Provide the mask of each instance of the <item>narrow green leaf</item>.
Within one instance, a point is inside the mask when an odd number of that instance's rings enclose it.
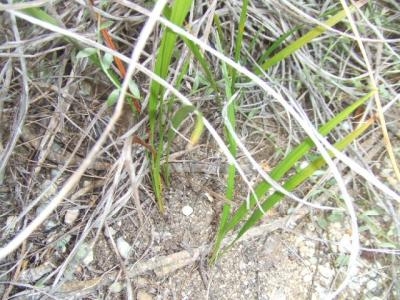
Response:
[[[160,46],[155,66],[155,73],[163,78],[167,77],[174,49],[175,49],[177,35],[169,29],[167,28],[164,33]],[[153,143],[155,125],[157,117],[157,111],[159,108],[159,103],[163,90],[160,85],[156,81],[152,81],[150,90],[149,109],[149,113],[151,137],[150,138]],[[175,0],[171,9],[167,9],[163,12],[170,15],[170,21],[176,25],[181,26],[192,4],[192,0]]]
[[[114,22],[112,21],[106,21],[100,24],[100,28],[99,29],[101,30],[106,29],[110,27],[111,27]]]
[[[327,217],[328,221],[332,223],[337,222],[342,222],[344,218],[344,216],[343,212],[333,212]]]
[[[200,51],[199,47],[191,41],[185,38],[184,37],[184,41],[195,57],[200,64],[203,70],[207,80],[216,93],[218,93],[218,88],[216,84],[216,81],[211,71],[212,69],[211,65],[210,65],[204,57],[204,56]]]
[[[284,33],[276,39],[273,43],[262,55],[258,60],[258,63],[261,64],[267,59],[268,59],[273,52],[290,36],[300,28],[302,26],[295,26],[294,28]],[[257,72],[257,65],[254,69],[254,72]]]
[[[156,198],[158,208],[161,214],[165,214],[165,206],[164,202],[162,185],[161,172],[160,160],[156,158],[152,160],[151,171],[152,177],[151,175],[152,180],[152,184]]]
[[[219,228],[218,232],[216,236],[216,239],[213,245],[212,254],[210,260],[210,264],[214,264],[220,255],[221,245],[221,244],[223,240],[226,235],[225,226],[227,223],[229,219],[229,217],[231,213],[231,205],[229,204],[224,204],[223,207],[218,228]]]
[[[176,132],[180,127],[183,122],[188,116],[191,113],[195,110],[195,107],[191,106],[183,106],[177,111],[175,113],[171,119],[171,126],[168,131],[167,138],[167,153],[169,153],[169,150],[172,143],[176,135]],[[166,157],[166,161],[164,171],[164,175],[167,186],[169,183],[169,179],[168,158],[168,154]]]
[[[112,63],[113,59],[112,55],[105,55],[102,58],[99,50],[97,50],[97,58],[96,60],[99,64],[101,68],[104,73],[109,79],[118,90],[121,86],[121,84],[117,76],[110,67],[111,63]],[[90,56],[91,58],[96,56]]]
[[[135,98],[140,99],[141,97],[139,88],[135,81],[134,81],[131,79],[129,79],[128,83],[128,87],[130,92]]]
[[[96,54],[97,52],[98,51],[94,48],[85,48],[81,50],[80,50],[76,56],[77,59],[80,59],[89,57]]]
[[[262,66],[262,70],[266,70],[273,66],[295,52],[302,47],[324,33],[326,31],[325,27],[321,26],[316,26],[316,27],[292,43],[276,54],[270,59],[265,62]],[[328,27],[332,27],[345,18],[346,14],[344,10],[341,10],[335,15],[330,18],[323,23]],[[257,74],[261,74],[261,71],[257,69],[256,72]],[[351,7],[351,10],[354,11],[354,7]]]
[[[172,126],[171,130],[170,128],[169,131],[168,136],[168,140],[172,141],[174,138],[176,134],[175,130],[179,129],[179,128],[182,123],[187,117],[189,114],[193,112],[195,108],[192,106],[183,106],[177,111],[171,120]]]
[[[329,224],[325,218],[323,217],[321,217],[317,219],[317,224],[324,230],[326,230],[327,229]]]
[[[245,26],[247,19],[248,4],[249,0],[243,0],[242,3],[241,13],[240,16],[238,30],[236,36],[234,52],[234,58],[235,62],[240,63],[240,57],[242,46],[244,32]],[[234,68],[230,68],[230,72],[232,79],[232,84],[231,89],[232,95],[235,91],[234,90],[234,86],[236,83],[237,70]]]
[[[170,20],[171,18],[171,12],[172,10],[170,6],[165,6],[163,12],[163,14],[165,18]]]
[[[109,95],[107,99],[107,105],[109,106],[113,106],[117,101],[120,93],[120,89],[114,89]]]
[[[226,97],[230,100],[227,109],[227,113],[228,121],[233,129],[234,131],[236,124],[235,111],[236,113],[235,103],[236,99],[239,94],[239,91],[233,95],[235,82],[232,80],[236,73],[236,70],[232,69],[228,69],[227,65],[223,62],[221,62],[221,68],[225,84],[225,89]],[[231,203],[224,203],[218,230],[216,237],[216,240],[213,246],[213,251],[209,262],[214,263],[220,254],[220,249],[222,241],[226,234],[226,227],[231,211]],[[235,186],[236,168],[231,163],[227,169],[226,187],[225,196],[227,200],[232,200],[235,193]],[[235,157],[237,153],[237,146],[236,141],[228,130],[225,127],[225,135],[228,141],[229,150],[233,157]],[[216,41],[217,49],[222,52],[222,45],[217,32],[216,37]],[[242,43],[235,45],[240,48]],[[244,23],[240,28],[244,29]],[[230,78],[230,73],[232,77]]]
[[[397,245],[393,243],[389,242],[378,242],[379,246],[379,247],[383,248],[396,249],[400,248],[399,247],[398,243]]]
[[[109,69],[111,65],[112,64],[114,59],[112,55],[109,53],[105,53],[105,55],[103,57],[102,61],[104,68]]]
[[[193,146],[197,144],[199,141],[201,136],[204,131],[204,125],[203,118],[201,114],[198,114],[196,118],[196,121],[195,126],[192,132],[190,140],[190,144]]]
[[[28,8],[21,10],[23,12],[28,15],[43,21],[53,25],[59,26],[60,24],[60,22],[48,14],[48,13],[41,9],[37,7],[31,7],[33,8]]]
[[[216,35],[221,41],[220,43],[225,45],[226,43],[226,39],[225,41],[224,34],[222,28],[222,24],[219,18],[218,14],[214,14],[214,18],[213,19],[215,28],[216,28],[217,35]],[[221,52],[226,54],[225,52]]]

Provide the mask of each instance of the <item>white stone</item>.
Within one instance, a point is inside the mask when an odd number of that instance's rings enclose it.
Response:
[[[340,253],[347,253],[351,251],[352,244],[351,241],[351,236],[347,234],[344,234],[341,238],[338,245]]]
[[[153,299],[152,295],[151,295],[148,293],[142,290],[139,290],[137,294],[137,300],[151,300]]]
[[[314,232],[316,229],[315,225],[313,223],[309,223],[307,226],[308,230],[311,230],[309,231]]]
[[[342,129],[347,132],[351,131],[352,129],[352,127],[351,122],[347,121],[343,121],[345,122],[342,122],[340,126],[341,128]]]
[[[51,169],[50,175],[51,173],[51,178],[53,179],[60,175],[60,170],[58,169]]]
[[[182,213],[186,216],[190,216],[193,212],[193,208],[190,206],[187,205],[182,208]]]
[[[75,222],[79,215],[79,209],[68,209],[66,213],[64,219],[65,224],[70,225],[71,225]]]
[[[368,290],[373,290],[377,288],[378,284],[375,280],[372,280],[368,281],[368,282],[366,286]]]
[[[88,252],[87,254],[83,260],[83,264],[87,266],[88,265],[94,260],[94,253],[92,248],[90,248],[89,250],[88,248]]]
[[[129,243],[125,241],[123,237],[119,237],[116,242],[118,250],[121,256],[125,259],[129,257],[129,253],[131,249],[131,247]]]
[[[308,168],[309,162],[307,161],[302,161],[300,164],[299,168],[301,169],[305,169],[307,166]]]
[[[319,262],[318,261],[317,257],[314,256],[309,259],[310,265],[315,265]]]
[[[118,293],[122,292],[125,287],[123,283],[121,282],[115,282],[109,287],[109,291],[112,293]]]
[[[207,199],[210,203],[213,203],[214,202],[214,198],[207,192],[204,193],[204,194]]]

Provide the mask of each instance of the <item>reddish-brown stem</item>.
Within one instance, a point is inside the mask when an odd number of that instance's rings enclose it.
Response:
[[[117,52],[117,48],[112,39],[107,29],[105,28],[106,29],[101,29],[101,33],[106,45],[111,49]],[[119,58],[114,56],[113,58],[116,66],[119,71],[121,79],[124,79],[126,76],[126,69],[123,63]],[[128,99],[130,100],[138,113],[141,113],[141,105],[139,100],[134,97],[130,96]],[[98,14],[96,14],[97,20],[100,24],[101,22],[101,16]],[[94,5],[93,0],[88,1],[92,7]]]

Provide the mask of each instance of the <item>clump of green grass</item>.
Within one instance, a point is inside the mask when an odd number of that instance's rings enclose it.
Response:
[[[151,174],[154,192],[160,212],[164,214],[165,206],[163,196],[163,185],[161,175],[161,160],[164,155],[164,145],[166,130],[165,121],[167,111],[165,111],[166,106],[165,103],[164,94],[165,90],[158,82],[152,81],[150,88],[149,108],[148,106],[150,126],[150,135],[149,142],[156,149],[156,155],[151,157]],[[169,73],[169,69],[174,53],[177,41],[177,35],[168,28],[165,28],[158,50],[154,73],[162,78],[166,79]],[[170,7],[165,8],[165,15],[170,21],[178,26],[182,25],[187,15],[192,4],[192,0],[175,0]]]
[[[239,239],[244,233],[257,224],[266,212],[283,199],[284,195],[280,192],[276,192],[261,202],[260,202],[272,188],[270,183],[264,181],[256,185],[248,201],[242,204],[238,210],[231,216],[231,207],[229,203],[225,204],[221,215],[219,228],[210,261],[215,262],[221,249],[222,240],[243,221],[246,223],[240,228],[235,241]],[[255,73],[260,74],[283,60],[293,54],[299,49],[325,32],[327,28],[333,26],[345,18],[345,12],[342,10],[337,13],[326,21],[323,26],[318,26],[288,45],[274,55],[270,56],[294,31],[289,31],[276,40],[262,55],[260,59],[266,59],[259,68],[257,65],[253,67]],[[276,181],[280,180],[313,146],[313,142],[308,139],[289,153],[270,173],[271,178]],[[312,162],[310,166],[305,169],[298,172],[289,179],[282,185],[287,191],[291,191],[303,182],[312,176],[314,172],[323,167],[324,161],[321,156]],[[362,104],[370,98],[372,94],[369,94],[339,114],[319,130],[320,134],[326,135],[348,117],[358,106]],[[370,124],[368,126],[355,132],[344,139],[335,146],[341,150],[347,145],[362,134]],[[228,173],[228,191],[226,195],[227,199],[232,199],[235,183],[234,172]],[[245,18],[241,16],[240,21],[236,44],[237,53],[240,53],[242,45],[241,41]],[[234,131],[234,112],[230,109],[227,119],[231,126],[231,130]],[[236,145],[233,138],[228,134],[228,138],[229,144],[233,146],[232,154],[236,154]],[[243,2],[242,13],[247,14],[247,2]],[[234,91],[235,82],[232,82],[230,92]],[[230,77],[235,80],[236,72]],[[239,54],[234,56],[238,62]],[[224,80],[229,83],[229,77]],[[250,213],[250,217],[245,221],[245,220]]]

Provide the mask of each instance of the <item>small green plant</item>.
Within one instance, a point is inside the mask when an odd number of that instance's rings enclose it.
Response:
[[[164,155],[164,146],[166,130],[165,122],[166,114],[165,110],[168,106],[165,103],[163,98],[164,94],[164,89],[157,81],[152,81],[150,87],[150,95],[148,108],[150,125],[150,133],[149,142],[156,151],[156,155],[151,155],[151,175],[153,187],[158,206],[161,213],[165,213],[165,208],[163,196],[163,186],[161,174],[161,159]],[[177,35],[167,27],[163,34],[160,45],[158,49],[157,57],[154,70],[154,73],[162,78],[166,79],[169,73],[169,68],[174,55],[174,51],[176,47]],[[177,0],[173,2],[171,7],[165,10],[166,17],[173,23],[181,27],[192,4],[192,0]],[[179,117],[174,121],[180,121]]]
[[[88,58],[92,63],[100,68],[114,86],[114,90],[108,96],[107,102],[110,106],[114,105],[120,92],[121,86],[120,80],[112,67],[112,63],[115,62],[119,70],[121,79],[123,79],[125,75],[125,68],[121,61],[108,53],[102,54],[99,49],[93,48],[82,48],[74,39],[64,38],[69,42],[75,46],[79,51],[76,56],[76,59]],[[59,22],[42,9],[34,7],[21,10],[26,14],[53,25],[60,25]],[[129,90],[131,94],[127,102],[130,106],[133,112],[140,112],[140,105],[138,101],[141,98],[139,88],[131,78],[129,81]],[[108,46],[114,50],[116,50],[116,48],[110,36],[109,36],[107,28],[110,24],[109,22],[102,22],[98,15],[98,40],[104,40]]]
[[[236,126],[236,99],[239,94],[235,92],[235,86],[238,76],[236,69],[230,67],[228,68],[222,61],[221,66],[225,84],[225,92],[226,98],[230,100],[227,106],[227,114],[228,120],[234,130]],[[237,33],[237,37],[235,42],[234,55],[234,59],[236,62],[240,62],[240,56],[242,51],[244,30],[247,17],[248,0],[242,2],[242,8]],[[232,202],[235,194],[236,178],[236,169],[234,165],[230,164],[227,169],[227,176],[225,197],[228,201]],[[223,206],[222,212],[220,218],[219,229],[223,228],[228,221],[229,216],[231,213],[232,203],[226,202]],[[237,145],[234,137],[230,134],[229,130],[225,130],[225,136],[228,142],[229,150],[233,157],[236,157],[237,153]],[[216,240],[214,245],[214,249],[219,249],[224,236],[220,230],[216,237]],[[222,47],[221,42],[218,38],[221,31],[220,27],[220,23],[217,19],[216,25],[219,29],[216,35],[218,48],[222,52],[223,47]]]

